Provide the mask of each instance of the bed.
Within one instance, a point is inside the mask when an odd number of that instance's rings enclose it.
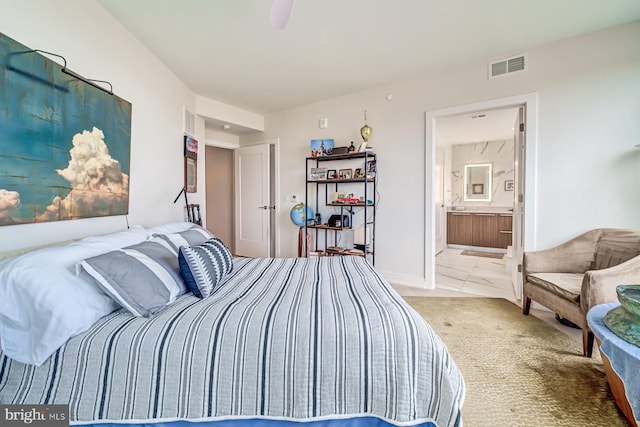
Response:
[[[91,426],[132,425],[183,427],[188,426],[335,426],[462,426],[461,411],[465,388],[460,372],[433,330],[391,287],[364,258],[353,256],[309,258],[232,258],[232,264],[207,297],[201,298],[188,291],[176,297],[169,305],[147,317],[136,316],[121,307],[93,321],[89,328],[70,337],[38,366],[20,362],[0,351],[0,404],[68,404],[70,424]]]

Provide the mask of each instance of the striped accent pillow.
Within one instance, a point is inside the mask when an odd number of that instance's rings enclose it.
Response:
[[[210,295],[217,284],[219,284],[223,277],[233,269],[233,259],[229,251],[224,244],[219,238],[214,237],[201,245],[189,247],[185,246],[181,247],[179,251],[179,261],[180,271],[188,288],[192,291],[194,295],[200,298],[206,298]]]
[[[176,298],[187,291],[186,287],[181,277],[177,259],[177,252],[160,239],[153,238],[147,241],[83,260],[80,265],[112,299],[136,316],[149,317],[176,300]]]
[[[181,232],[164,234],[153,234],[153,239],[161,239],[174,248],[176,255],[180,247],[185,246],[197,246],[203,244],[206,240],[216,237],[206,229],[198,225],[195,225],[187,230]]]

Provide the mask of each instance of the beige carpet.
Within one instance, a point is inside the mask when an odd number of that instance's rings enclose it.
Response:
[[[536,317],[522,315],[520,307],[504,299],[481,298],[405,297],[409,304],[429,322],[444,342],[463,375],[466,386],[466,396],[462,411],[464,426],[572,426],[629,426],[615,405],[609,390],[598,350],[594,348],[594,357],[589,359],[582,356],[581,344]]]
[[[486,252],[476,251],[464,250],[460,253],[463,255],[482,257],[488,258],[503,259],[504,255],[504,254],[500,253],[496,253]]]

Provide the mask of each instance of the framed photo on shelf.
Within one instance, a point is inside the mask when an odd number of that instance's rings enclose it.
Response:
[[[327,155],[331,155],[334,147],[334,139],[313,139],[310,144],[311,152],[311,157],[322,157]]]
[[[336,170],[332,169],[329,169],[327,172],[327,179],[332,180],[338,179],[338,175]]]
[[[372,179],[376,177],[377,168],[376,164],[376,160],[372,160],[367,162],[366,169],[366,178],[368,179]]]
[[[352,169],[348,168],[350,169],[340,169],[339,172],[339,179],[343,179],[347,180],[352,179]]]
[[[353,178],[356,179],[362,179],[366,177],[362,168],[356,168],[354,171]]]
[[[311,168],[310,172],[310,176],[309,179],[312,180],[326,180],[327,176],[327,169],[325,168]]]

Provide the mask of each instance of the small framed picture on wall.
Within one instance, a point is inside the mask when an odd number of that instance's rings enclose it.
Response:
[[[194,138],[188,135],[184,135],[184,156],[194,159],[197,159],[198,149],[198,141]]]
[[[189,193],[193,193],[197,192],[197,163],[196,159],[189,157],[184,157],[185,165],[185,190]]]
[[[504,184],[504,190],[507,191],[514,191],[514,181],[512,180],[506,180]]]

